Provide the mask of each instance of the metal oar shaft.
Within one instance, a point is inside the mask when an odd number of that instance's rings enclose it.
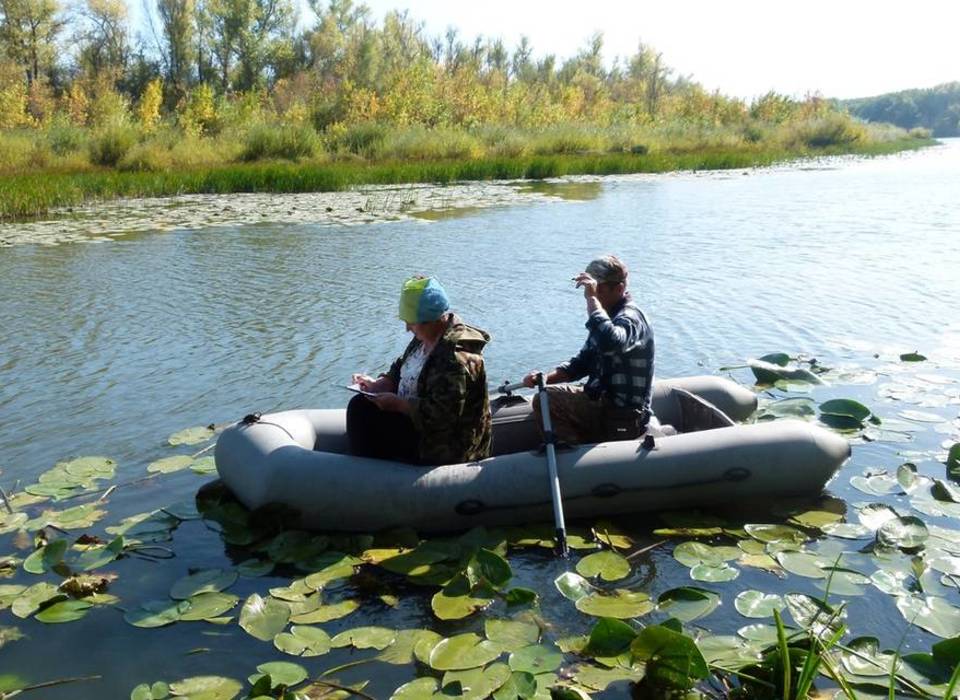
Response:
[[[553,432],[549,408],[548,393],[545,387],[542,373],[538,378],[537,383],[540,400],[540,408],[543,425],[550,486],[556,530],[556,542],[558,553],[565,558],[569,552],[566,537],[566,533],[559,479],[558,475],[555,445],[555,436]]]

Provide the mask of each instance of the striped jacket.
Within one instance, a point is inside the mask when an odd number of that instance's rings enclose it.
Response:
[[[602,308],[591,313],[585,325],[589,332],[588,338],[577,355],[558,367],[569,376],[571,382],[588,376],[585,391],[594,399],[604,398],[617,407],[649,410],[654,372],[654,338],[652,329],[645,316],[628,293],[610,316]]]

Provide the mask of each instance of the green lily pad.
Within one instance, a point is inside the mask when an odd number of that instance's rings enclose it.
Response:
[[[431,607],[437,618],[444,620],[461,619],[489,607],[493,602],[492,596],[482,594],[481,590],[473,591],[466,576],[459,575],[431,598]]]
[[[816,415],[816,402],[809,398],[803,397],[796,397],[777,400],[767,404],[762,407],[758,418],[760,418],[768,416],[772,418],[793,418],[806,419]]]
[[[718,635],[709,635],[696,639],[697,647],[709,665],[716,665],[723,668],[741,668],[754,665],[761,660],[763,646],[755,643],[745,643],[744,639],[736,636]]]
[[[673,555],[676,560],[685,566],[693,568],[701,564],[714,565],[719,565],[727,561],[737,559],[741,552],[737,547],[721,546],[716,547],[693,541],[689,541],[679,544],[674,550]]]
[[[16,616],[22,619],[27,618],[41,608],[46,602],[58,599],[63,599],[67,597],[61,594],[57,586],[46,582],[41,582],[25,588],[11,604],[11,612]]]
[[[320,624],[345,617],[360,608],[360,601],[352,599],[346,599],[334,604],[326,605],[321,605],[308,612],[291,615],[291,622],[299,624]]]
[[[540,628],[536,623],[513,620],[487,619],[484,624],[485,635],[488,639],[501,645],[504,650],[509,651],[538,643],[540,636]]]
[[[176,697],[183,697],[189,700],[231,700],[239,694],[243,687],[241,683],[233,679],[216,676],[199,676],[188,678],[169,684],[170,694]]]
[[[188,445],[195,445],[212,439],[216,433],[210,426],[198,426],[181,430],[169,436],[168,442],[171,446]]]
[[[442,640],[442,636],[431,630],[421,629],[408,629],[397,631],[394,643],[382,651],[376,658],[380,661],[394,665],[405,665],[413,662],[414,658],[421,659],[423,663],[428,665],[429,654],[433,647]],[[421,654],[415,657],[415,649],[420,646]]]
[[[155,628],[172,624],[180,620],[182,614],[189,609],[190,604],[186,601],[157,600],[143,603],[137,608],[127,611],[124,615],[124,619],[130,624],[136,627],[147,628]]]
[[[37,517],[27,522],[24,527],[30,530],[38,530],[44,527],[53,526],[62,530],[81,529],[89,528],[107,514],[105,510],[97,508],[95,503],[77,506],[61,511],[45,510]]]
[[[791,594],[784,595],[786,606],[794,620],[800,627],[808,629],[816,635],[833,634],[841,627],[846,616],[845,611],[835,609],[823,600],[802,594]]]
[[[750,642],[768,646],[777,642],[778,638],[777,628],[773,625],[767,624],[752,624],[737,629],[737,635]]]
[[[955,477],[960,475],[960,443],[954,443],[949,449],[947,454],[946,465],[949,474]]]
[[[290,608],[282,602],[271,598],[264,599],[258,593],[253,593],[246,600],[241,611],[239,623],[240,627],[252,636],[263,641],[270,641],[285,628],[290,616]]]
[[[615,657],[628,651],[630,644],[636,636],[637,632],[632,626],[618,619],[610,618],[600,618],[593,627],[585,644],[580,639],[574,640],[562,640],[557,644],[561,651],[575,653],[593,657]]]
[[[915,351],[914,352],[901,354],[899,357],[901,361],[906,362],[919,362],[926,361],[927,357]]]
[[[68,539],[61,539],[52,541],[36,550],[29,556],[24,561],[22,566],[24,570],[30,573],[38,575],[45,573],[49,571],[62,562],[65,553],[69,545]]]
[[[17,641],[23,638],[24,636],[16,627],[0,626],[0,650],[9,643]]]
[[[328,653],[332,649],[331,639],[327,632],[320,628],[302,625],[293,625],[289,633],[285,632],[277,635],[273,641],[275,647],[284,653],[294,656],[310,657],[322,655]]]
[[[438,683],[437,679],[430,677],[421,677],[402,685],[396,689],[388,700],[432,700],[437,693],[438,687]]]
[[[936,499],[940,501],[947,501],[955,503],[960,503],[960,488],[948,482],[941,479],[935,479],[931,491],[931,495]]]
[[[30,518],[26,513],[20,512],[9,513],[0,511],[0,535],[7,534],[22,529]]]
[[[572,572],[565,572],[555,579],[555,586],[562,595],[569,600],[576,602],[583,597],[592,593],[596,590],[584,577]]]
[[[539,688],[537,677],[527,672],[513,672],[504,684],[493,695],[494,700],[534,700],[545,700],[549,697],[548,684],[544,683],[544,688],[547,692],[538,695]]]
[[[338,552],[326,552],[319,557],[318,563],[322,565],[321,569],[307,576],[305,580],[307,585],[314,590],[320,590],[330,586],[335,581],[351,577],[355,572],[355,567],[363,562],[358,558]]]
[[[331,642],[333,647],[339,647],[352,646],[358,649],[365,649],[372,648],[378,650],[383,650],[394,642],[397,634],[395,630],[374,626],[363,626],[343,631],[333,637]]]
[[[232,585],[236,580],[238,576],[236,571],[216,568],[203,570],[191,574],[176,581],[171,588],[170,595],[172,599],[187,599],[202,593],[215,592],[220,592]]]
[[[709,674],[709,669],[701,653],[692,639],[661,625],[652,625],[642,629],[631,645],[631,653],[635,659],[645,662],[647,678],[658,687],[663,688],[684,689],[692,687],[696,681],[706,678]]]
[[[444,674],[441,685],[445,689],[452,684],[459,684],[463,692],[459,696],[460,700],[483,700],[489,697],[506,683],[511,676],[511,670],[507,665],[499,662],[483,668],[478,668],[460,671],[449,671]]]
[[[885,504],[877,503],[871,503],[863,506],[858,509],[858,517],[863,525],[874,531],[878,530],[885,522],[899,517],[898,513],[893,509]]]
[[[512,577],[512,570],[507,560],[495,552],[485,549],[480,549],[474,556],[469,565],[469,571],[475,576],[486,581],[494,587],[499,588],[506,585]]]
[[[606,581],[615,581],[625,578],[630,574],[631,568],[629,561],[620,554],[614,551],[606,550],[590,554],[579,561],[576,566],[577,572],[586,578],[599,577]]]
[[[809,552],[799,551],[787,551],[777,553],[775,557],[778,563],[787,571],[793,574],[809,578],[824,578],[828,575],[824,570],[825,566],[830,566],[833,562],[827,560],[823,557]]]
[[[199,475],[211,475],[217,473],[215,458],[212,456],[206,456],[195,460],[190,466],[190,470]]]
[[[847,539],[862,539],[872,535],[872,530],[861,524],[851,523],[836,523],[827,525],[822,528],[823,532],[831,536]]]
[[[576,683],[589,689],[599,692],[605,691],[610,684],[621,681],[638,682],[644,678],[644,671],[637,669],[629,669],[621,667],[611,668],[602,668],[584,665],[577,668],[573,678]]]
[[[719,606],[720,598],[717,594],[704,589],[693,587],[681,587],[668,590],[659,596],[657,609],[683,622],[689,622],[707,616]]]
[[[508,661],[511,670],[517,672],[527,672],[535,675],[556,670],[560,665],[563,659],[562,653],[556,648],[538,644],[534,644],[520,649],[511,654]]]
[[[850,399],[833,399],[820,404],[819,409],[821,414],[845,417],[861,422],[865,421],[873,415],[870,409],[857,401]]]
[[[196,621],[217,618],[235,607],[239,600],[238,596],[215,591],[196,594],[187,599],[189,606],[182,614],[180,619],[184,621]]]
[[[960,610],[940,597],[930,596],[925,598],[916,596],[899,596],[896,601],[897,607],[908,623],[914,624],[937,636],[944,638],[952,638],[960,635]]]
[[[814,584],[817,588],[827,592],[832,596],[842,596],[846,597],[864,595],[864,587],[871,582],[870,578],[855,570],[833,567],[829,567],[825,569],[828,577],[819,580]]]
[[[913,516],[893,518],[885,521],[877,531],[877,541],[885,545],[905,549],[915,549],[923,546],[929,536],[927,528],[923,521]]]
[[[900,492],[901,486],[898,480],[887,474],[881,474],[868,477],[858,475],[851,478],[850,482],[852,486],[869,495],[876,496],[883,496]]]
[[[737,595],[734,602],[735,609],[742,615],[749,618],[757,618],[772,617],[774,610],[783,610],[785,603],[780,595],[770,594],[755,590],[746,590]]]
[[[879,641],[872,637],[859,637],[845,644],[846,648],[840,651],[841,663],[848,672],[860,676],[875,676],[887,678],[896,659],[896,655],[888,652],[881,652],[879,648]]]
[[[0,585],[0,611],[10,606],[15,599],[20,596],[27,587],[22,585],[11,584]]]
[[[482,639],[474,633],[465,633],[449,638],[444,638],[434,646],[429,656],[429,666],[438,671],[463,670],[484,666],[501,655],[502,649],[498,643]]]
[[[63,623],[75,621],[83,618],[92,606],[89,602],[81,600],[63,600],[52,604],[36,613],[34,619],[44,623],[51,624]]]
[[[739,570],[724,562],[717,564],[700,564],[693,567],[690,571],[690,577],[695,580],[706,582],[724,582],[736,579],[739,575]]]
[[[240,563],[237,567],[237,573],[241,576],[249,578],[254,578],[264,576],[270,574],[275,567],[274,561],[251,558]]]
[[[177,472],[187,468],[193,463],[193,458],[188,455],[176,455],[157,460],[147,465],[147,473],[160,473],[164,474]]]
[[[308,676],[306,669],[299,665],[290,662],[278,661],[258,665],[256,670],[260,673],[251,676],[248,680],[253,686],[263,675],[269,675],[273,687],[278,685],[293,686],[298,684],[305,680]]]
[[[598,617],[607,617],[621,619],[628,619],[638,617],[650,612],[656,608],[646,593],[618,589],[611,592],[595,592],[585,596],[576,601],[575,605],[581,612]]]
[[[797,544],[802,544],[809,539],[805,533],[798,529],[789,525],[775,524],[745,524],[744,529],[750,536],[759,541],[765,543],[781,543],[785,542]]]

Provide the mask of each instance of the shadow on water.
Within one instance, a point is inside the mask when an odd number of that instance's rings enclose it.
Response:
[[[597,199],[603,191],[603,182],[593,181],[586,182],[575,181],[571,182],[535,182],[518,186],[520,192],[539,194],[569,201],[589,201]]]

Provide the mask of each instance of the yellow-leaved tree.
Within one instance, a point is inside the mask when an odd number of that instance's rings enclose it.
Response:
[[[159,78],[155,78],[148,83],[141,97],[137,110],[137,115],[140,126],[145,133],[151,133],[155,131],[160,122],[160,110],[163,99],[163,83]]]

